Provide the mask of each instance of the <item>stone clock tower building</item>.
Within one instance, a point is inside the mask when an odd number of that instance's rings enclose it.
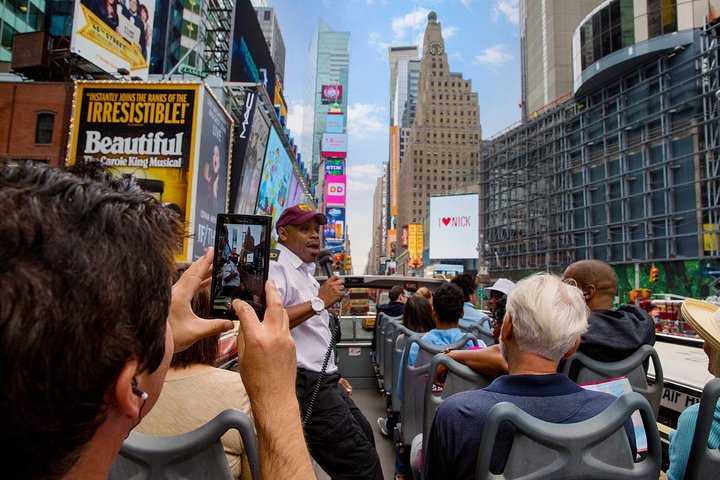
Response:
[[[445,194],[459,186],[478,185],[478,166],[481,137],[478,96],[472,89],[471,81],[463,79],[461,73],[450,72],[440,25],[435,12],[430,12],[424,36],[416,115],[399,173],[398,184],[398,210],[395,224],[398,230],[410,223],[421,223],[429,208],[430,197]],[[402,257],[403,248],[398,243],[398,257]]]

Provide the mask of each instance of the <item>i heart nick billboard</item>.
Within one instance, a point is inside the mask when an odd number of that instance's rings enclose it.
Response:
[[[478,194],[468,194],[466,195],[459,195],[436,197],[430,198],[430,213],[429,224],[430,228],[429,253],[431,259],[468,259],[477,258],[478,231]]]

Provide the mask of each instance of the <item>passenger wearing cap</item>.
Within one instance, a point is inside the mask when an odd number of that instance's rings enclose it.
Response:
[[[508,295],[515,287],[515,283],[508,279],[504,278],[499,278],[493,285],[484,289],[485,294],[488,298],[488,302],[487,309],[491,312],[494,310],[499,300],[504,296]]]
[[[720,307],[706,302],[693,299],[683,301],[682,309],[683,317],[704,340],[703,348],[709,359],[708,370],[715,378],[720,377]],[[672,480],[680,480],[684,477],[698,416],[699,402],[685,409],[678,419],[678,425],[676,430],[670,433],[669,460],[669,467],[667,471],[667,479]],[[720,401],[715,408],[707,445],[708,449],[718,449],[720,445]]]
[[[330,348],[332,334],[327,309],[342,298],[344,292],[343,279],[333,275],[320,286],[314,277],[317,258],[320,250],[321,226],[327,224],[327,218],[304,203],[285,209],[276,222],[278,245],[270,254],[269,278],[274,281],[288,314],[292,336],[295,341],[297,365],[296,392],[303,417],[306,442],[312,456],[332,479],[382,479],[380,460],[375,449],[372,428],[343,387],[337,384],[341,377],[335,361],[334,350]]]

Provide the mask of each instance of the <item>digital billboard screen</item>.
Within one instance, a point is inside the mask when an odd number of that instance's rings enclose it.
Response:
[[[232,43],[228,67],[228,81],[235,82],[250,82],[263,84],[270,98],[274,98],[275,90],[275,67],[255,11],[250,0],[237,0],[234,5],[235,10],[232,28]]]
[[[429,254],[431,259],[470,259],[477,258],[478,253],[476,249],[478,244],[479,227],[478,222],[479,215],[478,194],[431,197],[430,202],[429,229],[430,227]]]
[[[266,151],[260,187],[256,214],[268,215],[272,216],[272,226],[287,205],[287,199],[293,170],[292,161],[275,129],[271,128]]]
[[[177,211],[186,223],[191,223],[190,210],[191,195],[188,190],[192,178],[197,170],[195,154],[198,104],[201,84],[193,84],[108,82],[77,82],[67,163],[100,162],[116,174],[122,175],[126,174],[134,176],[141,188],[152,193],[163,203]],[[179,260],[188,260],[188,242],[186,238]],[[227,164],[222,162],[218,169],[227,168]]]
[[[343,134],[323,133],[321,144],[321,157],[345,158],[347,154],[347,134]]]
[[[344,113],[327,113],[326,133],[344,133]]]
[[[334,251],[342,251],[344,246],[345,238],[345,208],[341,207],[326,207],[325,213],[328,223],[323,227],[324,237],[324,246]]]
[[[194,234],[191,256],[194,261],[204,254],[208,247],[215,246],[215,233],[218,213],[225,213],[227,209],[228,177],[228,160],[230,156],[230,135],[232,131],[232,120],[214,97],[206,90],[204,94],[199,144],[197,174],[193,177],[195,181],[195,198],[194,221],[192,227]]]
[[[342,85],[322,85],[321,90],[321,104],[329,104],[342,103]]]
[[[335,175],[330,177],[326,177],[326,185],[325,200],[328,205],[333,205],[344,206],[346,198],[346,179],[345,175]]]
[[[344,175],[344,165],[345,159],[339,159],[329,158],[324,161],[325,165],[324,170],[325,168],[325,175],[328,176],[340,175]]]
[[[130,0],[123,2],[92,0],[75,0],[70,50],[84,58],[106,72],[114,74],[121,69],[127,69],[131,75],[147,81],[148,73],[148,59],[151,48],[155,0]]]
[[[257,91],[250,91],[246,96],[242,118],[235,129],[236,143],[232,169],[233,177],[239,178],[239,183],[233,179],[231,185],[230,204],[235,214],[254,214],[256,207],[264,159],[270,128],[269,120],[263,111],[258,100],[258,95]],[[236,170],[242,171],[240,176],[236,177]]]

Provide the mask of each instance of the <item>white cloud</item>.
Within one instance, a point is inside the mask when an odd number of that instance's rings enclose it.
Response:
[[[387,50],[390,45],[390,42],[383,41],[380,33],[373,31],[369,33],[367,42],[370,47],[378,52],[383,55],[387,55]]]
[[[349,104],[347,116],[348,133],[351,140],[369,138],[378,134],[387,132],[387,115],[386,110],[382,105],[371,103],[359,103]]]
[[[503,44],[499,44],[491,47],[487,48],[475,57],[475,63],[479,65],[485,65],[492,71],[496,71],[499,66],[509,61],[513,58],[511,54],[507,52],[508,46]]]
[[[458,28],[454,26],[450,26],[443,28],[442,33],[444,39],[446,40],[450,38],[456,34],[458,30]]]
[[[496,21],[503,16],[505,20],[515,26],[519,25],[519,0],[496,0],[493,6],[492,15],[493,20]]]
[[[290,102],[288,107],[287,126],[295,140],[295,142],[299,148],[302,143],[303,117],[304,107],[305,107],[303,103],[296,103]]]
[[[392,43],[395,44],[401,43],[407,41],[408,37],[412,40],[417,37],[417,31],[423,31],[430,10],[426,8],[420,7],[402,16],[393,18],[391,24],[393,35]]]
[[[348,191],[357,192],[361,191],[366,192],[374,192],[376,184],[376,180],[380,175],[380,170],[378,166],[374,164],[368,164],[352,165],[348,162]]]

